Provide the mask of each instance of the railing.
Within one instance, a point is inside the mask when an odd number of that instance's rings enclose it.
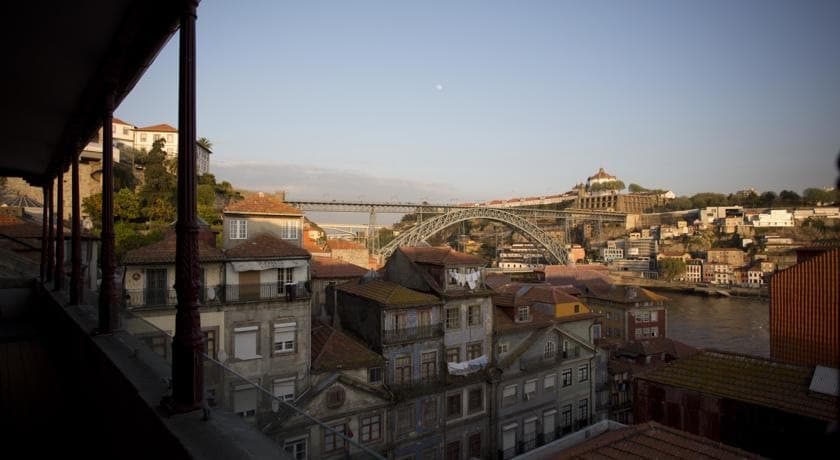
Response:
[[[406,341],[412,341],[440,336],[443,334],[442,323],[432,325],[412,327],[408,328],[389,330],[384,330],[383,333],[382,339],[384,343],[391,344]]]
[[[581,356],[581,352],[579,346],[566,351],[560,351],[553,354],[537,356],[528,358],[520,358],[520,371],[529,371],[549,366],[569,360],[576,359]]]
[[[311,295],[306,289],[304,283],[300,282],[296,284],[284,285],[280,283],[272,283],[248,285],[228,285],[202,286],[199,290],[200,301],[205,305],[212,305],[225,303],[275,300],[283,300],[290,301],[308,299]],[[145,307],[168,307],[177,305],[177,295],[175,289],[124,289],[124,297],[125,305],[130,308]]]
[[[293,417],[300,417],[311,426],[319,425],[323,431],[332,432],[345,447],[344,451],[356,458],[384,459],[385,455],[375,451],[347,435],[332,428],[323,422],[304,412],[293,404],[273,395],[270,391],[254,383],[222,363],[202,354],[204,369],[204,386],[207,405],[211,412],[207,414],[212,417],[212,411],[223,411],[238,415],[260,432],[279,444],[290,454],[290,458],[299,458],[295,443],[284,443],[283,424]],[[171,350],[172,338],[169,334],[129,311],[123,310],[121,316],[123,329],[142,340],[171,364],[172,360]],[[313,446],[309,443],[304,452],[308,452]]]

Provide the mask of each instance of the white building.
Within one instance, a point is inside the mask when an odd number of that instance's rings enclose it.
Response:
[[[794,223],[793,214],[785,209],[773,209],[766,213],[761,213],[754,217],[752,223],[754,227],[760,227],[764,228],[769,227],[793,227]]]
[[[606,247],[601,249],[601,255],[602,259],[606,262],[610,262],[614,260],[624,259],[624,250],[620,248],[616,247]]]
[[[164,149],[169,157],[173,157],[177,156],[178,150],[178,132],[176,128],[164,123],[141,128],[134,128],[134,148],[138,150],[143,150],[150,151],[155,141],[162,139],[165,141]]]
[[[689,262],[686,266],[686,270],[683,276],[683,280],[688,282],[699,283],[703,280],[702,275],[703,267],[702,262],[699,261],[695,262]]]

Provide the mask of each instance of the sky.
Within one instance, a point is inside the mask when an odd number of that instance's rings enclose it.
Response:
[[[457,202],[562,193],[603,167],[623,181],[686,195],[704,191],[731,192],[746,188],[781,191],[833,185],[838,173],[835,164],[840,146],[840,2],[834,1],[521,1],[321,2],[202,0],[197,15],[198,135],[212,140],[211,173],[245,190],[286,190],[288,199],[364,200]],[[138,127],[161,123],[177,124],[177,40],[174,36],[115,114]]]

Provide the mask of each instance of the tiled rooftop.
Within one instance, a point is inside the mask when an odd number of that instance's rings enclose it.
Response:
[[[303,212],[292,206],[271,195],[260,192],[246,196],[243,200],[229,204],[224,210],[225,213],[246,214],[281,215],[292,216],[302,216]]]
[[[341,239],[329,239],[326,243],[330,250],[344,250],[351,249],[362,250],[366,250],[365,246],[355,242],[347,240]]]
[[[766,407],[827,421],[833,421],[836,417],[838,398],[808,391],[814,369],[785,364],[764,358],[714,351],[704,351],[695,355],[678,360],[644,377],[645,380]]]
[[[608,301],[614,304],[625,304],[631,307],[634,303],[641,302],[664,302],[669,300],[667,297],[657,294],[647,289],[634,286],[620,286],[614,285],[606,289],[595,288],[585,292],[585,296],[590,298]]]
[[[503,333],[520,330],[529,329],[535,329],[552,325],[554,322],[554,316],[530,309],[531,321],[517,323],[514,319],[516,313],[514,308],[494,307],[494,328],[496,332]]]
[[[756,459],[760,457],[752,453],[652,422],[641,424],[607,432],[552,456],[539,456],[539,458],[572,459],[701,459]]]
[[[135,131],[162,132],[167,132],[178,133],[177,129],[168,124],[164,123],[162,124],[158,124],[145,127],[139,127],[135,128]],[[128,124],[127,122],[123,124]]]
[[[162,241],[156,242],[127,252],[123,257],[121,261],[123,265],[136,264],[162,263],[171,264],[175,262],[176,248],[176,240],[174,232],[169,232]],[[200,239],[198,240],[199,262],[208,262],[223,261],[225,257],[224,253],[219,249],[210,245]]]
[[[245,259],[262,259],[282,257],[301,257],[310,258],[311,256],[309,252],[303,248],[299,247],[266,233],[262,233],[250,238],[239,244],[226,250],[225,253],[228,258]]]
[[[340,260],[327,257],[315,256],[312,260],[311,270],[312,278],[328,279],[341,278],[351,278],[364,276],[368,270],[353,264]]]
[[[479,265],[483,266],[487,263],[484,259],[464,253],[456,251],[448,247],[412,247],[406,246],[399,249],[414,262],[435,265]]]
[[[366,282],[363,284],[344,284],[337,287],[338,290],[361,297],[372,300],[384,306],[397,307],[422,306],[427,305],[440,304],[441,302],[437,297],[409,289],[392,282],[377,279]]]
[[[319,322],[315,322],[312,326],[311,335],[312,340],[311,351],[313,370],[321,371],[345,369],[359,369],[384,365],[384,357],[372,351],[365,345],[338,330]]]

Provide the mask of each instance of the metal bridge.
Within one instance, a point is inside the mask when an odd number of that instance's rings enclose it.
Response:
[[[452,225],[466,220],[479,219],[492,220],[502,222],[519,230],[535,243],[545,248],[549,261],[561,264],[568,264],[572,263],[564,247],[536,225],[517,215],[506,210],[494,208],[477,207],[473,208],[454,209],[446,213],[419,223],[393,240],[376,254],[387,259],[396,249],[402,246],[412,246],[427,239],[433,235]]]
[[[549,258],[559,263],[568,263],[568,255],[561,244],[542,230],[538,225],[526,219],[545,219],[562,220],[566,226],[567,240],[569,225],[579,222],[595,222],[599,231],[605,222],[622,223],[626,221],[627,214],[609,211],[569,208],[560,210],[529,207],[492,207],[423,203],[330,201],[286,201],[286,203],[304,211],[369,213],[368,236],[376,234],[376,213],[418,214],[418,223],[380,250],[378,246],[378,238],[368,238],[369,253],[389,257],[398,246],[415,244],[426,239],[453,224],[472,219],[484,219],[500,221],[521,231],[535,242],[545,248]]]

